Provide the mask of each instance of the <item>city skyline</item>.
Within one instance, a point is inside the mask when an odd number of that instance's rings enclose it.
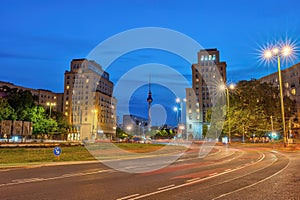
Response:
[[[277,71],[276,64],[262,63],[259,58],[259,48],[277,40],[290,39],[297,44],[300,22],[297,18],[299,2],[295,0],[285,1],[252,1],[239,4],[235,1],[221,1],[217,0],[212,3],[208,2],[194,1],[185,2],[179,1],[130,1],[88,1],[84,3],[77,1],[61,1],[41,2],[32,0],[27,2],[15,1],[2,3],[0,10],[2,19],[7,19],[1,21],[1,39],[0,60],[3,67],[0,76],[0,80],[9,82],[26,87],[46,89],[56,92],[63,92],[63,73],[67,70],[72,59],[87,58],[89,54],[98,44],[115,35],[131,29],[147,27],[160,27],[180,32],[195,40],[205,49],[216,48],[220,49],[221,60],[227,61],[227,82],[232,83],[253,78],[260,78]],[[160,63],[171,67],[179,72],[191,83],[191,63],[168,52],[150,49],[144,49],[140,51],[133,51],[122,56],[112,63],[106,70],[110,73],[112,82],[117,83],[125,73],[135,67],[150,63]],[[129,100],[131,104],[130,113],[145,116],[147,103],[144,91],[148,87],[142,84],[134,92]],[[153,84],[153,98],[158,102],[163,101],[170,106],[165,108],[167,113],[171,112],[177,96],[161,85]],[[292,61],[282,64],[282,70],[299,62],[299,57]],[[197,63],[197,54],[198,50],[194,52],[194,63]],[[168,120],[174,121],[175,117],[167,115]],[[167,95],[168,99],[163,98],[161,94]],[[144,102],[143,106],[138,102]]]
[[[185,3],[178,1],[174,3],[167,1],[162,2],[153,0],[145,2],[135,1],[87,1],[83,4],[78,1],[73,2],[67,1],[41,2],[32,0],[24,2],[18,1],[3,2],[1,8],[1,24],[1,47],[0,58],[3,66],[0,80],[7,81],[33,88],[43,88],[58,92],[63,92],[63,79],[61,75],[68,67],[70,61],[75,58],[85,58],[88,54],[97,44],[118,33],[130,29],[149,26],[169,28],[183,33],[194,39],[205,48],[218,48],[222,53],[222,60],[226,60],[228,64],[228,81],[236,82],[242,79],[260,78],[260,77],[276,71],[276,67],[268,67],[259,63],[257,53],[259,47],[269,42],[287,37],[297,42],[300,22],[297,18],[297,8],[300,3],[296,0],[284,1],[259,1],[243,2],[242,6],[233,1],[214,1],[214,6],[208,2],[202,2],[192,1]],[[147,62],[144,54],[132,57],[141,62]],[[190,71],[190,67],[179,63],[186,71]],[[135,63],[127,61],[124,65]],[[297,63],[298,59],[288,65]],[[15,73],[25,68],[21,73]],[[28,12],[31,8],[35,12]],[[197,56],[195,51],[195,60]]]

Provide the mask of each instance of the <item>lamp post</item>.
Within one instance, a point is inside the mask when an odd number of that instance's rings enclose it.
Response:
[[[263,54],[263,57],[268,60],[274,58],[272,57],[276,57],[277,59],[278,74],[280,93],[280,99],[281,107],[282,121],[284,141],[284,145],[285,147],[288,143],[288,136],[286,132],[285,121],[284,105],[283,96],[282,76],[281,73],[281,56],[287,57],[291,55],[293,50],[291,46],[287,45],[283,45],[285,46],[277,47],[276,46],[265,50]]]
[[[93,115],[93,119],[92,132],[92,138],[93,140],[95,135],[93,134],[96,132],[95,129],[95,115],[97,114],[98,110],[97,109],[93,109],[92,111]]]
[[[51,117],[52,106],[56,106],[56,103],[48,102],[47,101],[46,105],[49,106],[49,111],[50,109],[49,113],[50,119]]]
[[[177,123],[183,123],[183,115],[182,117],[183,113],[182,111],[183,109],[183,103],[186,102],[186,98],[180,99],[181,98],[176,98],[175,100],[177,105],[174,107],[174,111],[178,112],[177,113]]]
[[[177,125],[179,123],[179,119],[178,114],[179,108],[176,106],[175,105],[173,109],[176,113],[176,119]]]
[[[235,86],[233,85],[235,84],[230,84],[229,87],[224,84],[222,84],[221,87],[222,90],[226,92],[226,97],[227,107],[228,123],[228,141],[230,144],[231,140],[231,132],[230,117],[229,113],[230,109],[230,104],[229,93],[229,89],[232,90],[233,90]]]

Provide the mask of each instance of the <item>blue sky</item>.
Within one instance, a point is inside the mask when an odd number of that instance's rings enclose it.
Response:
[[[194,39],[205,48],[219,48],[222,61],[227,61],[227,76],[229,82],[236,82],[243,79],[259,78],[270,73],[276,72],[276,66],[259,63],[258,52],[259,46],[287,37],[299,44],[300,22],[299,12],[300,4],[299,0],[246,0],[242,1],[232,0],[217,0],[213,1],[191,0],[180,1],[172,0],[124,0],[94,1],[90,0],[80,1],[55,0],[49,1],[30,0],[24,1],[1,1],[0,12],[0,61],[1,67],[0,80],[10,82],[28,87],[48,89],[57,92],[63,92],[63,75],[65,70],[69,70],[69,63],[74,58],[85,58],[93,48],[106,39],[121,32],[131,29],[145,27],[161,27],[176,30]],[[124,56],[114,63],[115,68],[121,68],[155,61],[173,66],[187,77],[191,73],[190,66],[185,62],[172,58],[167,54],[148,51],[132,53]],[[122,72],[107,70],[111,73],[111,78],[115,83]],[[283,64],[283,68],[299,62],[299,56],[293,62]],[[131,97],[138,102],[145,98],[137,93],[137,97]],[[174,97],[170,97],[169,104]]]

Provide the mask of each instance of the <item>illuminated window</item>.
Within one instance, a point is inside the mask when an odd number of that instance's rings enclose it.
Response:
[[[289,83],[285,83],[285,87],[288,88],[289,87]]]
[[[66,87],[67,91],[69,89],[69,85],[67,85]]]
[[[65,115],[68,116],[68,112],[65,112]]]
[[[66,105],[70,104],[68,103],[70,102],[66,101]]]
[[[212,60],[216,60],[216,55],[214,54],[212,58]]]
[[[296,89],[294,87],[291,91],[292,95],[296,95]]]
[[[204,60],[204,56],[202,54],[201,59],[202,62]]]

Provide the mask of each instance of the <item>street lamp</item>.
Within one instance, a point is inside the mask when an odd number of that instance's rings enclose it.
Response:
[[[96,132],[95,129],[95,115],[97,114],[98,110],[97,109],[93,109],[92,111],[93,115],[93,121],[92,132],[92,139],[95,139],[93,137],[95,136],[94,133]]]
[[[50,102],[47,102],[46,105],[50,107],[49,110],[50,108],[49,115],[51,119],[51,114],[52,106],[56,106],[56,103],[52,102],[54,103]]]
[[[230,117],[229,113],[230,109],[229,92],[229,89],[232,90],[236,87],[235,86],[234,84],[229,84],[231,85],[227,86],[224,84],[221,85],[221,90],[225,91],[226,92],[227,104],[228,125],[228,141],[230,144],[231,140],[231,129],[230,120],[229,116]]]
[[[178,111],[179,109],[176,105],[173,109],[176,113],[176,121],[178,125],[179,122]]]
[[[186,102],[186,98],[180,99],[182,98],[177,98],[175,99],[176,103],[177,104],[178,104],[178,108],[176,104],[175,108],[174,106],[174,111],[178,112],[177,113],[177,123],[183,123],[183,119],[182,121],[183,115],[182,117],[183,113],[182,111],[183,109],[183,103]]]
[[[288,142],[288,137],[286,132],[285,121],[284,105],[283,96],[283,88],[282,83],[281,68],[280,64],[281,60],[281,57],[287,57],[293,54],[293,47],[289,45],[283,45],[278,47],[276,46],[264,50],[263,55],[264,59],[270,60],[271,59],[274,57],[277,58],[278,70],[278,74],[280,91],[280,95],[281,109],[283,127],[284,143],[284,145],[285,147]]]

